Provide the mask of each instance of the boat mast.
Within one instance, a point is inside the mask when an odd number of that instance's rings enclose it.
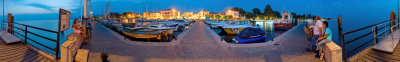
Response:
[[[79,2],[81,3],[80,8],[80,19],[82,22],[82,0]]]

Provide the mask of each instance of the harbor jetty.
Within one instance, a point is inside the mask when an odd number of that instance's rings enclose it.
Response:
[[[223,40],[205,24],[200,21],[196,21],[190,28],[180,35],[179,35],[177,39],[170,42],[145,42],[129,41],[134,43],[128,43],[123,39],[117,37],[119,37],[117,33],[105,27],[101,24],[97,22],[94,23],[92,40],[87,43],[88,44],[81,46],[85,49],[90,50],[89,55],[88,62],[97,62],[101,60],[101,52],[105,52],[109,54],[108,60],[112,62],[155,62],[159,61],[178,62],[192,61],[207,62],[219,62],[223,61],[236,62],[244,62],[248,61],[257,62],[276,62],[309,61],[318,62],[322,61],[314,57],[315,53],[306,51],[309,42],[308,42],[301,26],[298,26],[279,36],[273,41],[263,43],[249,44],[233,44],[227,43]],[[165,44],[169,45],[160,45],[160,43]]]
[[[70,43],[72,44],[82,46],[77,50],[73,50],[68,52],[77,52],[77,54],[81,54],[78,50],[85,50],[87,54],[85,61],[92,62],[100,62],[102,59],[102,53],[107,53],[108,58],[105,58],[111,62],[158,62],[162,61],[173,62],[185,62],[189,61],[202,62],[222,62],[226,61],[233,62],[245,62],[249,61],[254,62],[324,62],[337,62],[344,61],[348,62],[369,61],[398,61],[399,52],[399,48],[395,48],[391,53],[380,51],[373,47],[380,44],[379,42],[398,41],[398,36],[400,33],[398,28],[398,24],[389,28],[391,21],[387,21],[351,31],[340,33],[341,36],[364,29],[371,28],[382,28],[383,31],[378,30],[376,31],[372,31],[372,34],[366,34],[371,35],[375,34],[373,40],[368,42],[374,44],[365,47],[368,47],[353,55],[346,55],[356,50],[344,49],[349,45],[350,41],[345,41],[341,47],[334,42],[329,43],[324,46],[326,57],[325,55],[325,60],[321,60],[315,57],[316,53],[304,50],[309,46],[309,42],[303,28],[305,24],[300,23],[284,33],[267,42],[261,43],[238,44],[228,43],[216,34],[211,28],[201,21],[197,21],[190,27],[182,33],[175,39],[169,42],[143,42],[130,40],[121,35],[100,23],[96,21],[92,24],[91,38],[90,41],[84,42],[82,44],[78,43]],[[61,60],[59,59],[65,58],[64,51],[60,51],[61,55],[60,58],[52,57],[55,56],[42,51],[22,42],[18,43],[14,43],[10,44],[0,43],[0,53],[5,53],[0,55],[0,59],[7,61],[34,61],[57,62]],[[373,43],[376,38],[381,38],[377,43]],[[68,38],[68,44],[73,38]],[[341,20],[339,17],[339,31]],[[80,40],[75,40],[75,42],[83,42]],[[344,39],[346,37],[340,37],[340,39]],[[394,44],[398,47],[399,44]],[[378,34],[383,32],[385,34]],[[81,57],[80,55],[75,57]],[[61,50],[63,50],[62,46]]]

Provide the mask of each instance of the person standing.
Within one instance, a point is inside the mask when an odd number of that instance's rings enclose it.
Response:
[[[313,36],[311,40],[311,42],[308,49],[306,50],[309,51],[314,51],[316,46],[315,45],[318,40],[319,37],[322,36],[320,33],[323,33],[323,26],[319,16],[316,16],[315,18],[316,22],[314,27],[313,30]]]

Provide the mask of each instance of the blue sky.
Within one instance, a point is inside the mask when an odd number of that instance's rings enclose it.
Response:
[[[228,8],[234,7],[238,7],[242,8],[247,11],[251,12],[252,8],[258,8],[263,9],[269,3],[275,11],[280,11],[285,10],[299,14],[307,14],[311,13],[315,15],[319,15],[323,17],[336,17],[341,15],[345,18],[373,18],[377,20],[381,20],[387,18],[388,14],[392,11],[397,11],[397,6],[396,0],[111,0],[111,11],[120,13],[128,11],[133,12],[156,11],[164,9],[172,8],[176,8],[181,11],[191,11],[195,12],[201,10],[207,10],[213,12],[221,12]],[[72,11],[72,16],[79,16],[80,12],[80,0],[6,0],[6,13],[13,13],[19,20],[34,19],[59,19],[57,14],[59,8],[63,8]],[[107,0],[92,0],[92,5],[94,13],[98,15],[103,14],[104,5]]]

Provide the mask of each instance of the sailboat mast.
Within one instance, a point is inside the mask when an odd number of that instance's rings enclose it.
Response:
[[[82,22],[82,0],[79,2],[81,3],[80,8],[80,19]]]

